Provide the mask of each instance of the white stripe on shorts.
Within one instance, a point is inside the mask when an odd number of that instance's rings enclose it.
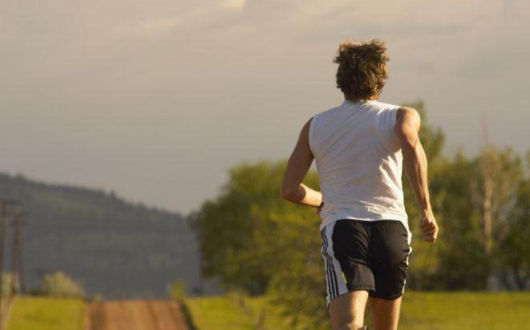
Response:
[[[322,240],[322,244],[321,253],[324,261],[326,277],[327,291],[326,303],[329,307],[330,302],[341,294],[348,292],[348,291],[342,272],[339,261],[334,257],[332,236],[334,227],[337,222],[333,222],[323,228],[321,232]]]

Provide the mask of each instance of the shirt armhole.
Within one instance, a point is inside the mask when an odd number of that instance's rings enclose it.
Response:
[[[315,153],[313,145],[314,141],[313,140],[313,135],[315,122],[317,115],[313,116],[311,120],[309,129],[308,138],[309,147],[313,155],[314,157],[315,155]]]
[[[391,127],[391,134],[395,142],[399,144],[399,141],[397,136],[396,136],[394,131],[397,120],[398,111],[401,107],[400,106],[396,106],[391,112],[392,114]]]

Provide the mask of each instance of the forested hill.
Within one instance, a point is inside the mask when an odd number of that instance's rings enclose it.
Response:
[[[166,284],[177,279],[186,279],[189,291],[199,284],[197,250],[194,236],[183,215],[126,201],[112,193],[80,187],[50,184],[30,180],[24,177],[0,173],[0,196],[11,198],[21,203],[24,211],[29,213],[24,220],[23,239],[24,265],[27,285],[34,288],[43,274],[60,269],[83,283],[89,294],[101,294],[105,299],[166,297]],[[11,246],[11,228],[9,226],[7,246]],[[6,264],[9,271],[10,263],[9,257]],[[9,248],[6,255],[10,256]]]

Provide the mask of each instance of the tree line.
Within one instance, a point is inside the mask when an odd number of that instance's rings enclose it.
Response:
[[[432,245],[421,240],[418,212],[412,190],[405,175],[403,179],[406,206],[413,237],[407,288],[418,290],[527,290],[530,286],[530,153],[522,155],[509,148],[499,148],[486,143],[477,155],[469,156],[460,150],[449,156],[443,153],[445,138],[443,131],[427,122],[423,102],[408,105],[417,109],[423,118],[420,136],[429,161],[429,184],[433,209],[441,230],[436,244]],[[215,199],[205,201],[200,208],[189,215],[189,222],[197,235],[200,248],[203,276],[218,278],[226,290],[241,290],[251,295],[268,294],[274,297],[287,314],[292,316],[293,328],[321,329],[327,326],[327,313],[324,307],[325,283],[323,264],[320,252],[319,218],[315,209],[287,202],[280,197],[279,189],[287,161],[276,161],[245,162],[229,170],[229,179]],[[311,170],[303,181],[310,187],[319,189],[318,174]]]

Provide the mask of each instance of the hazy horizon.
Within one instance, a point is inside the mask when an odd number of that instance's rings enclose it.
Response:
[[[524,42],[530,23],[527,17],[530,3],[519,0],[489,1],[418,1],[364,3],[306,0],[150,1],[95,0],[90,2],[60,0],[49,2],[34,1],[10,3],[0,14],[0,62],[2,66],[0,108],[3,115],[0,125],[0,147],[4,160],[0,170],[45,182],[62,183],[112,190],[122,197],[186,214],[207,199],[215,197],[227,178],[227,169],[243,161],[278,160],[289,157],[301,127],[312,115],[340,104],[344,98],[335,85],[336,64],[331,63],[339,43],[348,38],[382,38],[388,45],[390,73],[381,101],[398,104],[420,100],[425,101],[429,123],[443,129],[447,136],[446,151],[449,155],[459,148],[472,155],[483,144],[482,121],[487,118],[490,140],[499,147],[511,146],[521,153],[528,150],[529,131],[526,109],[530,96],[525,90],[528,69],[524,64],[530,53],[530,46]]]

